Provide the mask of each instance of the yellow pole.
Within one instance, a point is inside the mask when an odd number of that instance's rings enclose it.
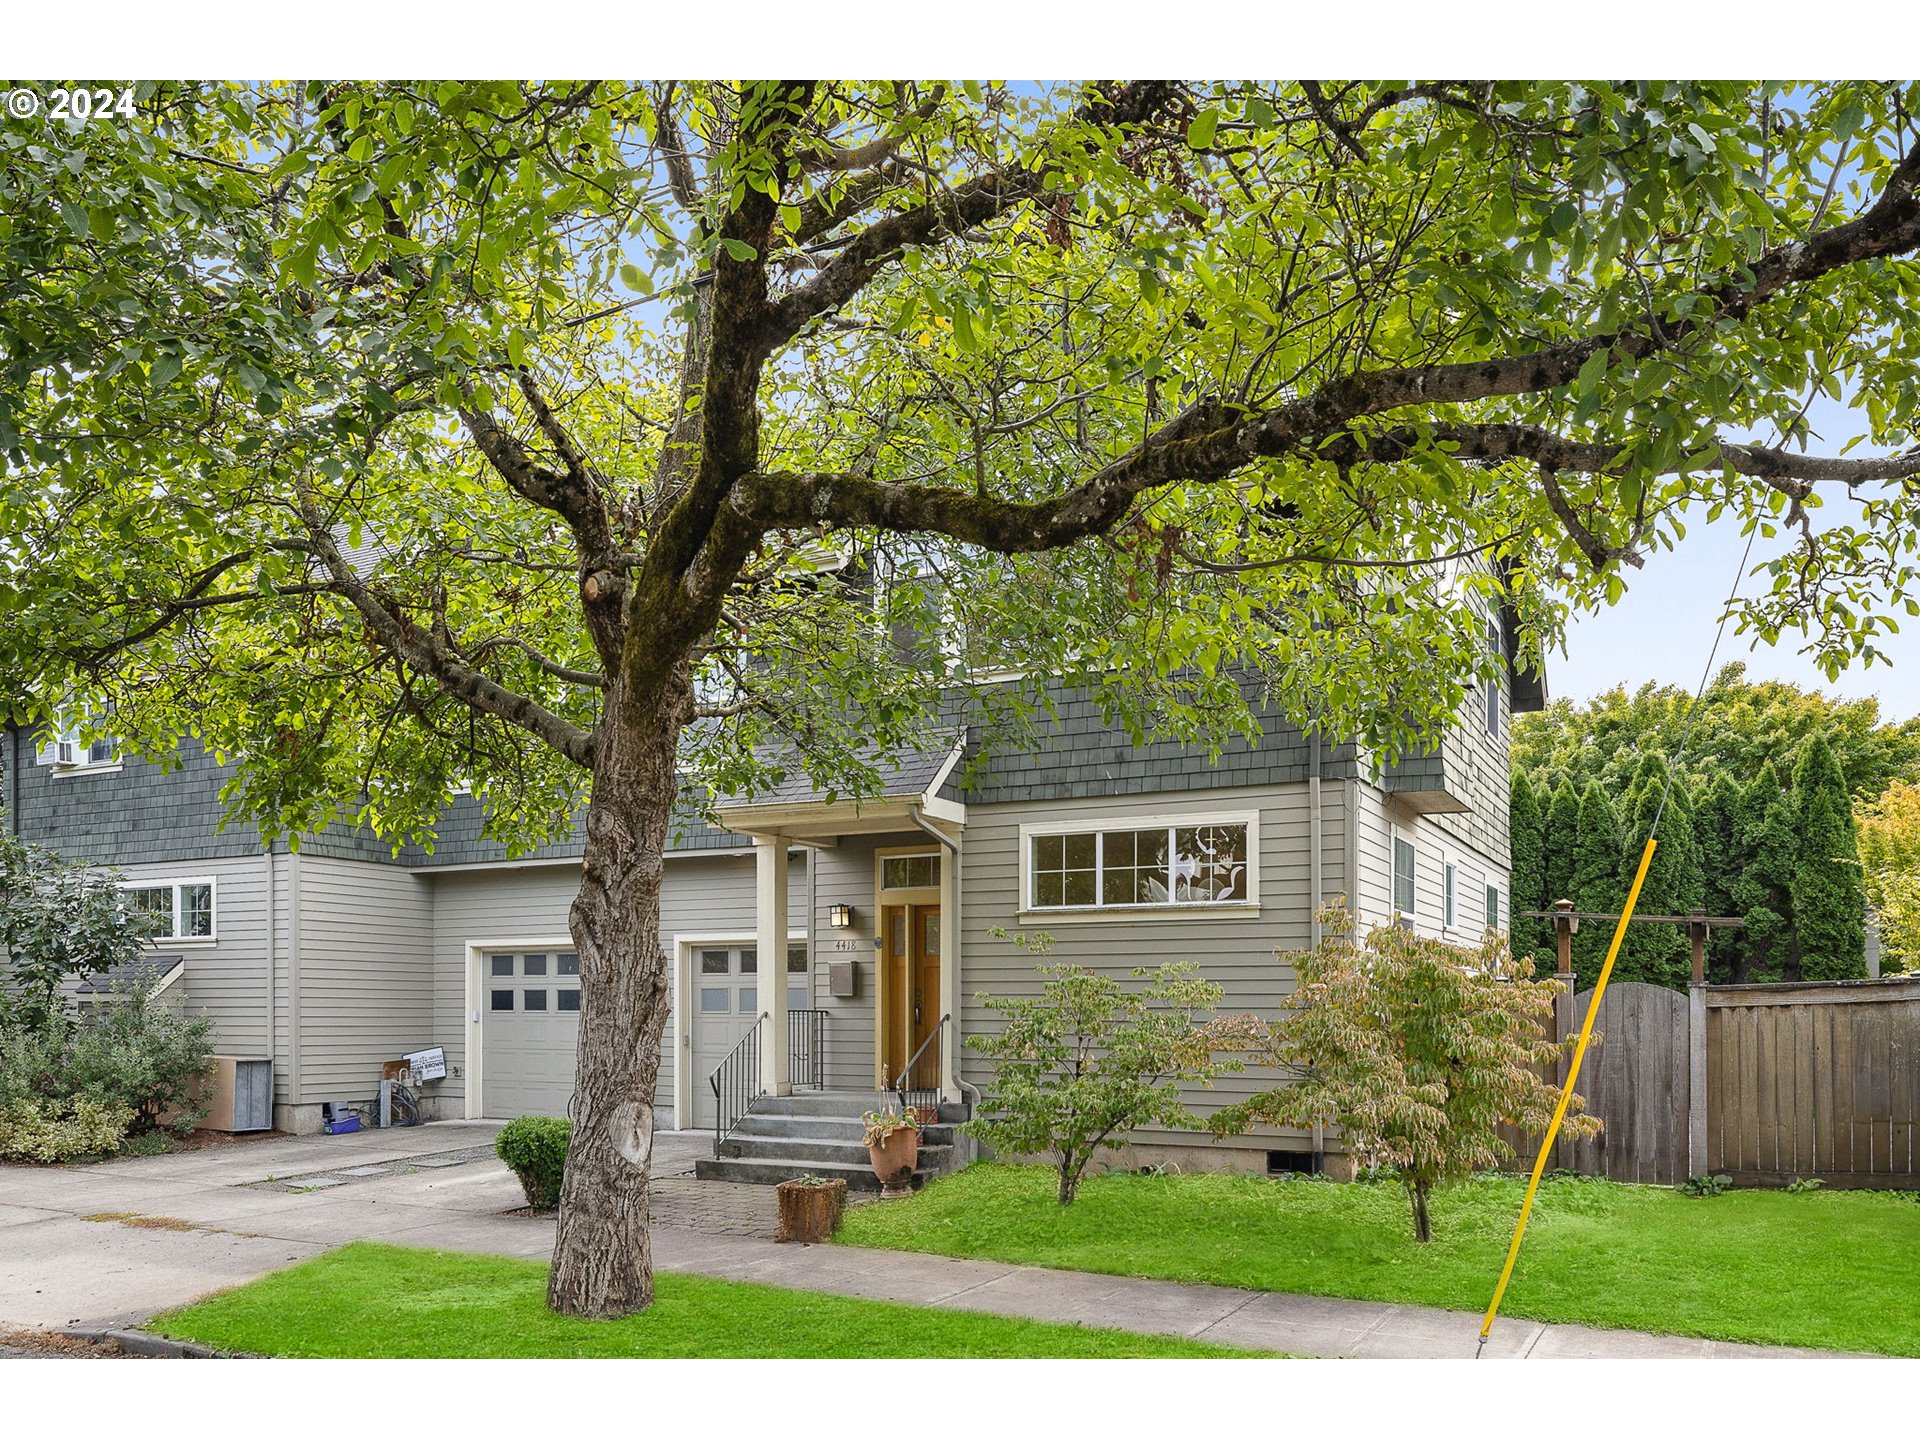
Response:
[[[1484,1348],[1513,1272],[1546,1162],[1564,1119],[1591,1035],[1594,1021],[1658,842],[1649,836],[1591,997],[1572,1058],[1568,1077],[1535,1161],[1522,1206],[1501,1273],[1480,1330],[1479,1347]]]

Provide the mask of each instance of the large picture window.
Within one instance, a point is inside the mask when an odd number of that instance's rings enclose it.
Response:
[[[215,937],[214,888],[212,880],[191,880],[149,884],[130,884],[124,887],[131,907],[157,918],[157,928],[151,938],[156,941],[209,940]]]
[[[1029,909],[1089,909],[1246,904],[1255,899],[1250,858],[1252,824],[1241,819],[1146,825],[1136,822],[1112,828],[1029,834]]]

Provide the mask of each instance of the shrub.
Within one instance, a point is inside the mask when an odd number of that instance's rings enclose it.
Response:
[[[496,1153],[518,1178],[530,1207],[543,1210],[555,1208],[559,1202],[572,1124],[565,1117],[527,1116],[510,1121],[502,1129],[495,1141]]]
[[[1432,1236],[1429,1199],[1436,1184],[1465,1178],[1513,1153],[1501,1130],[1513,1124],[1529,1135],[1544,1132],[1560,1093],[1540,1075],[1572,1044],[1545,1038],[1557,984],[1532,980],[1532,958],[1511,958],[1504,937],[1489,931],[1476,947],[1456,947],[1397,926],[1376,926],[1360,939],[1351,914],[1338,906],[1321,912],[1324,940],[1316,949],[1291,956],[1298,984],[1277,1022],[1246,1016],[1225,1018],[1210,1027],[1217,1042],[1291,1078],[1217,1113],[1211,1122],[1216,1134],[1240,1133],[1256,1124],[1308,1128],[1317,1123],[1335,1123],[1361,1166],[1390,1166],[1408,1196],[1416,1239],[1425,1244]],[[1600,1128],[1574,1096],[1561,1133],[1590,1136]]]
[[[157,926],[157,918],[135,909],[127,893],[114,884],[116,872],[64,861],[45,848],[21,842],[0,829],[0,950],[8,954],[6,984],[0,987],[0,1022],[32,1029],[58,1027],[65,1017],[60,992],[64,982],[136,963]]]
[[[0,1021],[0,1107],[24,1103],[42,1108],[84,1099],[111,1113],[126,1113],[128,1128],[141,1135],[153,1130],[168,1107],[177,1109],[167,1124],[184,1133],[206,1112],[192,1100],[191,1089],[212,1067],[211,1022],[202,1016],[185,1015],[176,1005],[154,995],[152,978],[135,972],[81,1018]]]
[[[134,1117],[127,1106],[81,1097],[48,1100],[14,1100],[0,1107],[0,1158],[53,1163],[116,1151]]]
[[[1221,988],[1199,977],[1191,962],[1131,972],[1146,984],[1130,989],[1113,977],[1073,965],[1038,966],[1045,979],[1037,999],[981,997],[984,1004],[1006,1018],[1000,1033],[967,1037],[966,1044],[996,1063],[981,1112],[965,1129],[990,1143],[1019,1154],[1051,1154],[1058,1174],[1058,1201],[1070,1205],[1089,1161],[1100,1148],[1118,1148],[1125,1132],[1148,1124],[1187,1129],[1199,1126],[1181,1101],[1181,1084],[1209,1085],[1216,1075],[1242,1068],[1237,1060],[1219,1058],[1197,1017],[1219,1001]]]
[[[1734,1188],[1731,1175],[1721,1174],[1693,1176],[1677,1186],[1680,1192],[1690,1198],[1712,1198],[1723,1194]]]

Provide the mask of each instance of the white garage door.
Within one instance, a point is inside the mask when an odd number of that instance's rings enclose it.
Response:
[[[752,1028],[763,1007],[759,1003],[758,951],[754,945],[696,946],[691,956],[693,981],[691,1037],[693,1054],[692,1107],[695,1127],[706,1128],[715,1124],[716,1097],[709,1077]],[[795,944],[788,949],[788,1004],[793,1010],[808,1006],[808,952],[805,944]]]
[[[578,953],[571,951],[501,951],[485,952],[486,1005],[483,1011],[482,1105],[488,1118],[509,1118],[530,1114],[566,1116],[573,1091],[580,1001]]]

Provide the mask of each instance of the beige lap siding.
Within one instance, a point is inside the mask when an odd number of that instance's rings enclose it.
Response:
[[[963,1010],[966,1034],[982,1034],[998,1027],[999,1019],[975,998],[983,991],[996,996],[1033,996],[1042,986],[1038,965],[1054,962],[1082,964],[1132,982],[1131,969],[1174,961],[1196,961],[1203,976],[1224,988],[1219,1013],[1254,1013],[1272,1019],[1294,984],[1293,971],[1279,956],[1310,944],[1312,910],[1308,785],[1303,784],[969,808],[965,860]],[[1208,914],[1202,909],[1179,913],[1130,914],[1122,908],[1093,921],[1020,911],[1020,826],[1085,821],[1088,828],[1163,815],[1225,817],[1257,811],[1259,826],[1259,913]],[[1344,785],[1327,781],[1322,787],[1322,899],[1345,890]],[[1274,1074],[1250,1072],[1188,1091],[1188,1105],[1200,1116],[1273,1084]],[[1177,1131],[1141,1131],[1137,1141],[1199,1145],[1211,1151],[1275,1148],[1275,1131],[1211,1146],[1205,1138]],[[1050,956],[1036,955],[990,933],[998,925],[1011,931],[1046,932],[1055,940]],[[973,1085],[989,1083],[987,1062],[965,1051],[961,1073]]]
[[[468,1019],[467,979],[471,945],[537,940],[551,948],[569,934],[568,913],[579,884],[580,863],[575,859],[551,865],[500,866],[435,874],[430,866],[418,872],[432,900],[432,1043],[447,1046],[449,1077],[434,1087],[444,1114],[455,1118],[465,1113]],[[662,940],[672,965],[676,935],[733,936],[751,945],[755,931],[753,859],[751,853],[701,853],[669,857],[662,899]],[[655,1092],[656,1126],[667,1129],[674,1121],[673,1055],[681,1034],[671,1014],[662,1043],[662,1064]],[[797,854],[792,869],[791,912],[797,930],[804,917],[805,864]],[[486,1103],[483,1058],[482,1105]]]

